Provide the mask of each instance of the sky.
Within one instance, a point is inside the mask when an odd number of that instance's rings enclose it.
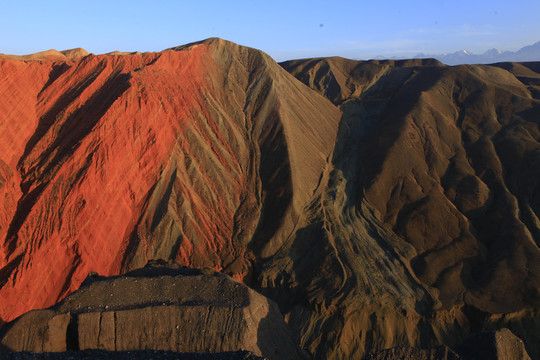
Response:
[[[466,49],[474,53],[481,53],[492,48],[514,51],[522,47],[540,41],[540,0],[432,0],[428,1],[412,0],[300,1],[241,1],[125,0],[15,1],[0,0],[0,53],[22,55],[50,49],[64,50],[81,46],[96,55],[113,51],[157,51],[211,37],[218,37],[262,50],[278,61],[297,58],[339,56],[356,59],[367,59],[375,57],[413,56],[419,53],[430,54],[442,54]]]

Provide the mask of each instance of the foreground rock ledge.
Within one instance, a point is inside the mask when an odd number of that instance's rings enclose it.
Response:
[[[142,350],[164,350],[178,352],[219,352],[247,350],[256,355],[274,359],[297,359],[303,357],[277,307],[272,301],[227,276],[212,270],[197,270],[169,265],[165,266],[148,266],[120,276],[105,278],[97,276],[89,277],[79,290],[49,309],[31,311],[4,326],[0,331],[1,351],[60,352],[74,350],[97,349],[115,351]]]
[[[504,328],[495,331],[479,333],[473,335],[468,338],[460,345],[452,349],[446,346],[440,346],[434,349],[421,349],[410,347],[398,347],[377,351],[368,355],[364,360],[461,360],[478,360],[482,359],[499,360],[532,360],[525,348],[523,341],[512,333],[509,329]]]
[[[137,351],[117,351],[95,350],[86,350],[82,351],[54,352],[40,353],[38,354],[30,352],[14,352],[2,353],[1,358],[5,360],[62,360],[66,359],[73,360],[88,360],[105,359],[109,360],[113,359],[118,360],[212,360],[262,360],[267,359],[251,354],[253,353],[245,351],[217,353],[179,353],[168,351],[155,350]]]

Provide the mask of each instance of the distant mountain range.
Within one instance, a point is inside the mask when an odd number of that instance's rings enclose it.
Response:
[[[431,54],[427,55],[422,53],[418,54],[413,58],[434,58],[448,65],[473,64],[485,64],[501,62],[515,62],[538,61],[540,60],[540,41],[532,45],[526,46],[515,52],[509,51],[503,51],[494,48],[488,50],[482,54],[474,54],[466,50],[463,50],[447,54]]]

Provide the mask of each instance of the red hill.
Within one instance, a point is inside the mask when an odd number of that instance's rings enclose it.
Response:
[[[25,61],[0,59],[0,110],[3,114],[1,125],[0,178],[1,204],[0,235],[2,239],[0,313],[3,320],[9,320],[29,310],[49,306],[78,288],[90,271],[110,276],[143,265],[150,259],[161,258],[196,267],[210,266],[240,279],[251,275],[253,260],[274,254],[293,227],[304,203],[316,187],[319,175],[332,149],[340,113],[331,103],[295,80],[265,54],[217,39],[210,40],[158,53],[120,56],[90,55],[71,61]]]

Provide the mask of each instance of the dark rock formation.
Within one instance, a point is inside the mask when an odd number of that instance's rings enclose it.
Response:
[[[411,347],[397,347],[372,353],[365,358],[367,360],[460,360],[481,360],[485,359],[496,360],[531,360],[525,348],[523,341],[514,335],[510,330],[504,328],[494,331],[475,334],[468,338],[460,345],[452,349],[446,346],[441,346],[434,349],[425,350]]]
[[[92,277],[77,291],[52,308],[31,311],[3,327],[0,336],[0,344],[5,351],[60,352],[93,349],[114,351],[153,350],[165,350],[177,352],[197,352],[216,353],[230,351],[248,350],[271,359],[299,359],[303,356],[275,304],[263,296],[227,276],[210,269],[201,271],[173,266],[165,267],[153,267],[149,266],[114,278]]]
[[[486,333],[482,333],[476,334],[467,339],[464,343],[455,348],[462,355],[464,359],[473,360],[489,359],[498,360],[531,360],[521,339],[515,336],[510,330],[504,328],[499,330]]]
[[[442,346],[435,349],[425,350],[407,347],[399,347],[380,351],[368,355],[364,360],[459,360],[464,359],[446,346]]]
[[[167,351],[116,351],[94,350],[85,350],[83,351],[76,351],[45,353],[17,352],[0,353],[0,358],[7,360],[95,360],[99,359],[116,360],[264,360],[265,358],[260,357],[246,351],[219,353],[212,354],[204,353],[179,353]]]

